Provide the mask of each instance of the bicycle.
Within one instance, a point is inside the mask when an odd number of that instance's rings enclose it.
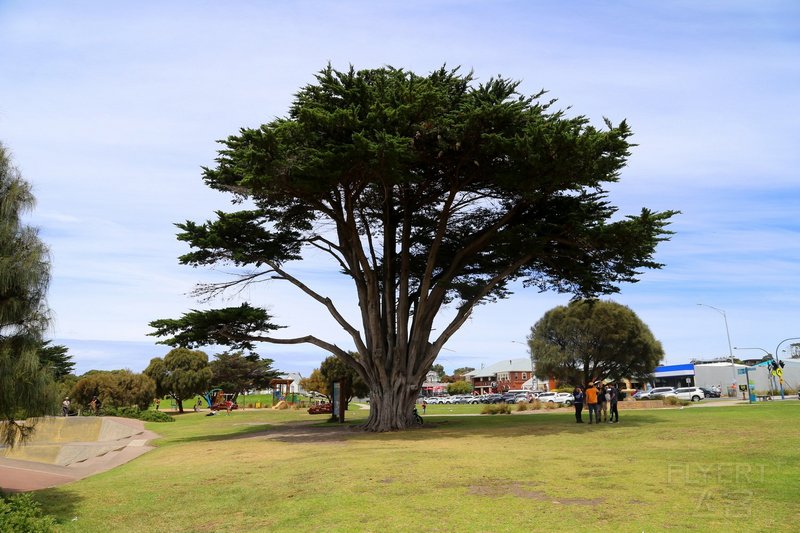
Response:
[[[420,416],[416,407],[414,407],[413,410],[413,415],[414,423],[417,425],[421,426],[425,423],[424,422],[421,416]]]

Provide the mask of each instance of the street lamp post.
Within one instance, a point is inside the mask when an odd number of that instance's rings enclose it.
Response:
[[[724,320],[728,345],[729,349],[729,355],[732,367],[732,384],[735,388],[737,382],[737,378],[736,369],[732,352],[732,347],[730,337],[728,324],[726,315],[725,311],[716,307],[702,303],[698,303],[697,305],[707,307],[712,309],[716,311],[721,314]]]

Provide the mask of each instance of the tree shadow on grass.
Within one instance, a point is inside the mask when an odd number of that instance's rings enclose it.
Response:
[[[577,424],[572,413],[550,413],[541,415],[502,415],[442,416],[428,417],[423,426],[401,431],[379,433],[362,430],[363,420],[343,423],[307,422],[296,422],[272,425],[266,429],[218,436],[192,437],[191,440],[227,440],[249,438],[261,438],[289,443],[301,444],[354,441],[424,441],[445,438],[467,438],[483,437],[490,438],[538,435],[542,437],[561,434],[578,436],[610,434],[622,428],[670,424],[662,417],[640,413],[622,418],[619,424],[602,423],[590,426],[586,417],[584,424]]]
[[[451,416],[426,417],[424,426],[406,431],[379,433],[360,432],[355,429],[348,434],[347,439],[368,439],[418,441],[423,442],[430,439],[478,437],[493,438],[499,437],[568,435],[581,436],[610,434],[620,429],[665,424],[669,425],[669,421],[659,416],[640,412],[633,415],[619,417],[621,422],[617,424],[603,423],[589,425],[586,415],[582,424],[576,423],[573,412],[557,413],[505,415]]]
[[[583,424],[576,423],[572,411],[548,413],[516,413],[509,415],[441,415],[425,417],[425,425],[407,430],[379,433],[362,430],[363,419],[339,423],[314,420],[295,421],[280,423],[257,423],[225,428],[223,433],[194,435],[182,437],[169,437],[168,444],[229,441],[249,438],[275,440],[288,443],[303,444],[333,442],[378,440],[383,441],[424,441],[444,438],[467,438],[484,437],[489,438],[523,436],[548,436],[561,434],[578,436],[610,434],[623,428],[669,424],[668,420],[661,416],[644,412],[624,413],[619,424],[604,423],[589,425],[585,414]]]
[[[49,489],[45,489],[33,492],[33,496],[36,501],[40,503],[42,514],[54,517],[59,525],[66,524],[75,519],[78,505],[84,498],[64,486]]]

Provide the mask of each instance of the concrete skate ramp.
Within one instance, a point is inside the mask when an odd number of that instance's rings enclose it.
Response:
[[[122,449],[129,445],[142,430],[135,424],[128,423],[125,419],[101,417],[62,417],[41,419],[37,421],[33,435],[25,444],[18,445],[11,449],[4,448],[0,451],[3,457],[10,459],[43,463],[62,466],[69,466]]]

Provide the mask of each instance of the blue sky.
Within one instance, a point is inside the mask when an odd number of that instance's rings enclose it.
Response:
[[[35,191],[39,203],[30,218],[51,250],[53,278],[48,300],[53,312],[52,339],[68,346],[79,370],[127,368],[137,371],[168,350],[147,336],[149,321],[205,306],[187,296],[197,282],[222,279],[225,273],[179,266],[176,258],[187,249],[175,239],[174,222],[209,219],[215,209],[229,209],[228,198],[203,186],[199,167],[212,164],[219,139],[285,114],[295,92],[329,61],[337,68],[393,65],[424,73],[445,64],[473,70],[480,80],[499,74],[522,81],[521,90],[529,94],[545,88],[563,106],[601,126],[602,117],[630,122],[638,145],[610,197],[623,214],[635,214],[643,207],[681,210],[672,227],[677,234],[657,252],[664,269],[645,273],[638,284],[626,285],[613,299],[634,309],[664,345],[667,364],[728,354],[724,316],[699,302],[725,311],[733,346],[762,348],[772,353],[780,340],[800,336],[800,223],[796,214],[800,196],[797,120],[800,101],[800,4],[791,1],[641,2],[416,1],[258,2],[0,2],[0,138]],[[468,325],[449,342],[439,361],[449,370],[526,356],[524,341],[532,325],[551,307],[567,303],[568,296],[520,290],[507,301],[479,307]],[[242,296],[270,308],[290,336],[312,333],[346,347],[350,341],[317,306],[286,286],[272,285],[248,290]],[[327,355],[313,347],[263,346],[258,352],[275,360],[278,369],[308,374]],[[312,260],[295,267],[313,286],[345,307],[354,300],[348,283]]]

